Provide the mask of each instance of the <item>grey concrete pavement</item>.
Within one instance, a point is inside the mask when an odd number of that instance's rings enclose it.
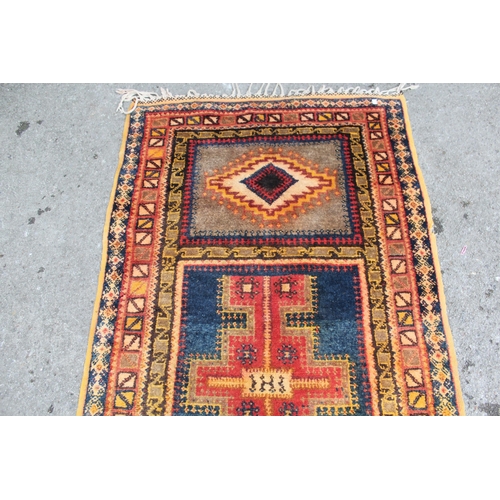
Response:
[[[159,84],[0,84],[0,283],[0,415],[75,415],[101,259],[103,227],[121,142],[124,116],[114,111],[118,103],[117,88],[134,88],[146,91],[158,91]],[[421,84],[420,88],[406,94],[415,143],[432,205],[450,323],[455,343],[467,415],[500,415],[500,346],[500,220],[498,206],[500,192],[500,84]],[[160,84],[176,94],[185,94],[190,87],[200,92],[221,93],[230,91],[229,84]],[[306,87],[311,84],[287,84],[284,89]],[[395,84],[374,84],[387,89]],[[341,84],[326,84],[336,88]]]

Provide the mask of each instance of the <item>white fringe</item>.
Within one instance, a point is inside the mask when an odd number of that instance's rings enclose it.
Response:
[[[251,83],[245,93],[242,93],[238,83],[231,83],[232,90],[231,94],[212,95],[210,94],[201,94],[191,88],[186,95],[179,95],[175,96],[166,88],[160,88],[160,93],[139,91],[134,89],[117,89],[116,92],[122,96],[119,103],[117,110],[125,114],[131,114],[137,107],[138,103],[145,103],[165,100],[180,99],[188,97],[214,98],[243,97],[274,97],[286,97],[283,87],[281,83],[276,83],[271,93],[270,91],[271,83],[262,83],[258,90],[252,93],[253,82]],[[323,85],[316,91],[313,84],[306,89],[293,89],[288,92],[287,96],[298,96],[309,95],[313,96],[330,95],[378,95],[382,96],[399,95],[408,90],[418,89],[419,85],[411,84],[402,83],[390,89],[382,90],[378,87],[371,89],[364,89],[360,87],[342,87],[335,89]],[[125,110],[124,103],[134,102],[132,108],[127,111]]]

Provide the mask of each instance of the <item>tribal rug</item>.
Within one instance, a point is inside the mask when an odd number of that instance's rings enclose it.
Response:
[[[237,415],[262,416],[363,415],[459,415],[464,413],[431,223],[431,211],[412,141],[404,96],[319,95],[298,97],[189,98],[137,103],[127,118],[120,161],[107,218],[103,261],[78,412],[83,415]]]

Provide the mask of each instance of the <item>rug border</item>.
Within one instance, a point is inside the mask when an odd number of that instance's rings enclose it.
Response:
[[[88,340],[87,349],[81,385],[76,416],[83,416],[86,396],[87,395],[90,366],[96,328],[104,282],[108,253],[108,238],[112,212],[119,178],[124,159],[130,123],[130,114],[127,114],[123,130],[121,147],[119,151],[118,164],[114,176],[113,184],[108,204],[102,236],[102,249],[101,262],[95,301],[94,304],[92,318]]]
[[[446,337],[448,351],[450,358],[450,367],[454,384],[456,402],[459,416],[466,416],[465,407],[460,382],[457,358],[454,343],[448,318],[443,282],[438,254],[436,234],[432,231],[434,225],[429,194],[425,183],[423,173],[419,164],[411,127],[407,105],[406,98],[402,95],[394,98],[401,100],[410,150],[422,193],[427,222],[431,250],[438,289],[438,294],[441,311],[444,332]]]
[[[404,95],[391,96],[342,94],[285,96],[280,98],[311,99],[324,97],[329,98],[377,98],[385,100],[392,99],[401,101],[409,146],[418,180],[421,188],[428,229],[431,250],[438,289],[438,295],[441,311],[443,326],[447,344],[458,412],[458,416],[466,416],[465,407],[459,377],[458,362],[448,317],[441,271],[438,255],[436,235],[432,231],[433,223],[430,199],[422,171],[419,164],[406,101]],[[119,177],[124,159],[131,117],[131,112],[126,117],[124,125],[118,163],[115,174],[108,205],[102,239],[102,251],[101,264],[96,295],[88,340],[87,349],[76,416],[83,416],[89,376],[92,352],[104,281],[108,252],[108,236],[113,206]],[[252,100],[278,100],[280,96],[218,97],[185,96],[174,101],[179,102],[208,99],[229,102]],[[160,105],[164,103],[171,103],[173,99],[160,99],[150,103],[138,102],[137,106]],[[133,103],[130,104],[129,110],[133,107]]]

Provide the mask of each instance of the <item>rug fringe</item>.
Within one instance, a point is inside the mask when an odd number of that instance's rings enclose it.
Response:
[[[322,85],[317,91],[313,84],[305,89],[291,89],[286,95],[282,83],[276,83],[270,92],[272,83],[262,83],[257,91],[252,93],[252,88],[255,84],[251,82],[246,92],[242,92],[238,83],[231,83],[232,92],[228,94],[213,95],[213,94],[200,93],[191,88],[186,95],[173,95],[168,88],[160,87],[160,92],[145,92],[132,89],[117,89],[116,91],[121,97],[117,110],[125,114],[130,114],[137,108],[138,103],[146,103],[167,100],[179,100],[187,97],[206,98],[275,97],[280,97],[308,95],[312,96],[331,95],[378,95],[382,96],[399,95],[408,90],[416,89],[420,86],[413,84],[401,83],[397,86],[389,89],[382,90],[378,87],[371,89],[365,89],[358,86],[354,87],[341,87],[336,89]],[[133,102],[132,108],[127,111],[123,104]]]

